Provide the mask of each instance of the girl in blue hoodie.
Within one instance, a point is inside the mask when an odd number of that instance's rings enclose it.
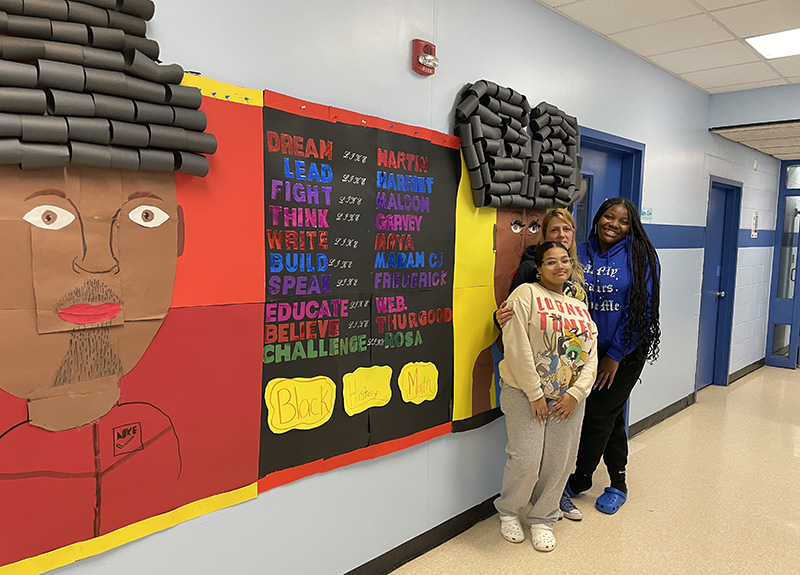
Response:
[[[628,449],[624,413],[624,407],[640,375],[646,361],[655,361],[659,352],[660,331],[659,312],[660,291],[659,286],[660,265],[656,252],[641,223],[636,206],[627,199],[617,197],[606,200],[596,213],[588,241],[578,245],[578,256],[583,266],[591,316],[598,329],[598,373],[587,401],[575,471],[568,480],[567,491],[572,497],[591,488],[593,474],[602,456],[612,483],[596,501],[596,508],[611,515],[616,512],[627,498],[626,469]]]

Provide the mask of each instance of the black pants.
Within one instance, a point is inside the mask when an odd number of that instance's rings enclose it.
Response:
[[[597,467],[602,456],[612,481],[621,473],[623,481],[628,453],[627,435],[625,427],[624,407],[644,367],[645,359],[637,359],[635,351],[622,359],[610,387],[592,390],[586,401],[586,407],[576,463],[576,473],[591,476]]]

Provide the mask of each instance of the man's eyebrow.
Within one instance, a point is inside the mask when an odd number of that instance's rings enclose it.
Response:
[[[41,196],[56,196],[66,200],[66,195],[63,191],[56,189],[43,189],[35,192],[25,198],[25,201]]]
[[[164,202],[163,197],[147,192],[140,191],[132,193],[127,197],[127,201],[131,201],[136,199],[147,198],[151,198],[159,200]]]

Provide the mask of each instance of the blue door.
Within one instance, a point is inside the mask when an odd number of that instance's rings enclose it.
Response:
[[[730,346],[736,262],[739,206],[741,191],[741,185],[731,185],[712,180],[710,188],[704,242],[704,256],[698,341],[698,352],[695,389],[699,390],[710,384],[727,385],[730,356]]]
[[[780,190],[770,298],[769,323],[767,337],[766,363],[773,366],[795,368],[798,363],[798,330],[800,307],[797,303],[797,272],[798,238],[800,231],[800,161],[783,161],[781,168]]]

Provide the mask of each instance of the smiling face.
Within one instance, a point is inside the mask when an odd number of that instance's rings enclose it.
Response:
[[[601,252],[605,252],[626,237],[630,230],[630,217],[626,208],[622,204],[617,204],[610,207],[602,214],[597,222],[597,232],[598,242]]]
[[[557,217],[552,217],[547,224],[544,237],[545,241],[557,241],[568,247],[573,246],[575,231],[572,225],[566,221]]]
[[[572,260],[567,250],[561,247],[552,247],[546,251],[543,255],[541,264],[536,267],[541,276],[540,282],[544,287],[552,291],[560,293],[565,282],[569,279],[572,267]]]
[[[110,378],[116,381],[138,362],[163,322],[171,301],[180,231],[180,210],[177,205],[173,173],[129,172],[74,167],[24,172],[13,166],[0,166],[3,188],[0,192],[0,264],[4,270],[0,290],[0,314],[4,327],[0,342],[0,387],[18,397],[26,398],[50,388]]]

